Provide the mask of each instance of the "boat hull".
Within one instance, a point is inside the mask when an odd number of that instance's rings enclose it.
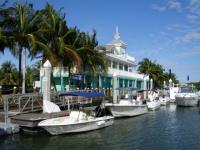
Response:
[[[105,106],[110,110],[113,116],[118,118],[121,117],[132,117],[144,114],[148,112],[147,105],[138,105],[140,106],[134,105],[128,105],[112,104],[106,104]]]
[[[163,98],[158,99],[160,100],[160,104],[161,106],[165,106],[169,104],[170,103],[170,99],[167,97]]]
[[[52,135],[66,134],[71,133],[77,133],[90,131],[95,130],[109,126],[113,124],[114,122],[114,117],[110,116],[106,116],[104,117],[100,117],[97,119],[90,121],[85,121],[72,124],[67,124],[51,125],[44,125],[40,124],[38,125],[44,128],[44,129]]]
[[[189,106],[187,107],[196,106],[198,105],[198,100],[199,102],[198,97],[199,96],[193,96],[189,97],[183,96],[176,96],[176,102],[177,106],[187,106],[185,107]]]
[[[151,110],[155,110],[159,108],[160,108],[161,103],[159,102],[161,101],[150,101],[152,102],[147,102],[148,109]]]

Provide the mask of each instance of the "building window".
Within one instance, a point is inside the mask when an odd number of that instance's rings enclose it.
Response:
[[[124,70],[127,71],[128,71],[128,65],[124,65]]]
[[[129,72],[133,72],[133,66],[131,65],[129,65],[128,70]]]
[[[120,63],[119,66],[119,70],[123,70],[123,64]]]
[[[128,80],[125,80],[124,84],[126,84],[123,86],[127,88],[128,86]]]
[[[142,82],[141,81],[137,81],[137,89],[141,89],[142,87]]]
[[[117,69],[117,63],[115,62],[113,62],[113,66],[112,67],[113,69]]]
[[[121,78],[119,81],[119,87],[122,88],[123,86],[123,80]]]
[[[129,80],[129,87],[132,87],[132,80]]]

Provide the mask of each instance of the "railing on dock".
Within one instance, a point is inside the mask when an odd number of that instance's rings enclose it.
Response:
[[[17,94],[15,94],[3,95],[2,98],[0,96],[0,111],[3,110],[4,107],[7,107],[10,114],[11,113],[15,114],[22,113],[26,113],[31,112],[42,111],[43,102],[43,98],[42,93],[39,93],[35,92],[35,93]],[[92,103],[92,100],[86,100],[86,98],[74,96],[70,96],[66,97],[65,96],[59,97],[59,93],[57,92],[52,92],[51,95],[51,102],[53,102],[59,106],[64,106],[64,107],[68,105],[68,100],[70,101],[70,105],[77,104],[81,104]],[[94,102],[95,101],[98,99],[101,101],[103,98],[93,98]],[[5,106],[5,100],[6,102],[8,106]],[[91,92],[88,90],[84,92]]]
[[[41,94],[35,93],[28,93],[26,94],[16,94],[4,95],[2,96],[4,100],[4,102],[6,101],[8,105],[8,109],[9,111],[13,111],[17,113],[27,112],[31,112],[36,111],[40,109],[41,109],[42,105],[42,98]]]

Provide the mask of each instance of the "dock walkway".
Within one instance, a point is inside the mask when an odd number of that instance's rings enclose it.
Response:
[[[33,128],[38,127],[38,123],[43,120],[52,118],[64,116],[68,116],[69,115],[68,111],[60,111],[62,112],[46,113],[35,113],[19,114],[12,117],[10,117],[11,121],[11,123],[17,124],[21,127]]]

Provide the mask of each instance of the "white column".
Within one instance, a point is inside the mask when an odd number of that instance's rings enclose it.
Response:
[[[113,103],[117,103],[117,88],[116,90],[117,86],[117,74],[115,73],[113,73]]]
[[[164,81],[163,83],[163,87],[165,90],[166,85],[166,81]]]
[[[51,65],[49,61],[48,60],[44,63],[43,68],[44,66],[44,71],[43,86],[43,103],[46,99],[46,101],[50,101],[50,94],[51,80]]]
[[[59,111],[61,111],[59,107],[59,106],[52,102],[51,101],[50,92],[51,88],[51,70],[52,68],[50,63],[48,60],[44,63],[43,68],[44,66],[44,72],[43,85],[44,89],[43,87],[44,90],[43,95],[43,113],[61,112]]]
[[[154,89],[153,88],[153,79],[150,79],[150,90]]]
[[[110,68],[113,69],[113,61],[111,59],[110,64]]]
[[[146,88],[147,90],[146,78],[144,78],[144,89],[143,87],[144,91],[144,99],[146,99]]]
[[[42,80],[43,82],[44,71],[42,63],[42,60],[40,63],[40,92],[43,93]]]

